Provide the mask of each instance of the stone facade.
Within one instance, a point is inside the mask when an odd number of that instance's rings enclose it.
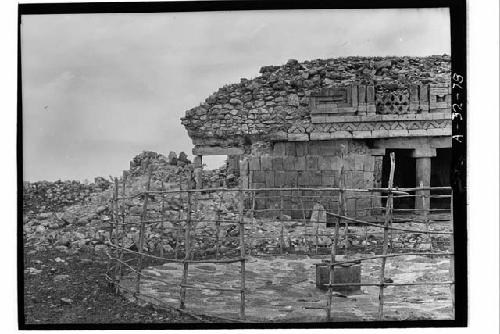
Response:
[[[442,116],[442,112],[450,103],[450,58],[446,56],[433,56],[424,58],[397,57],[391,58],[363,58],[357,57],[299,62],[291,60],[282,66],[267,66],[260,69],[262,75],[250,80],[242,78],[240,83],[223,86],[198,106],[187,111],[182,121],[195,145],[222,146],[245,146],[250,142],[284,140],[310,140],[338,138],[360,138],[371,137],[374,130],[376,136],[385,136],[385,130],[402,130],[398,135],[422,135],[412,130],[451,131],[451,119]],[[338,123],[334,118],[340,116],[408,116],[396,125],[380,124],[382,119],[373,119],[369,117],[358,126],[357,120]],[[416,119],[411,117],[431,113],[432,118]]]
[[[239,168],[243,186],[251,188],[312,187],[335,187],[339,186],[340,170],[344,168],[345,188],[381,187],[383,157],[389,149],[409,149],[417,167],[416,184],[430,185],[430,159],[436,156],[436,148],[451,148],[451,109],[450,56],[433,56],[423,58],[398,57],[372,58],[353,57],[299,62],[291,59],[284,66],[265,66],[259,71],[262,75],[250,80],[242,79],[240,83],[225,86],[209,97],[199,106],[187,111],[182,121],[195,145],[194,155],[223,154],[230,156],[233,166],[239,166],[233,160],[240,156]],[[271,207],[276,205],[271,199],[257,203],[257,207]],[[294,203],[287,203],[287,209],[293,209]]]
[[[341,183],[341,175],[343,169],[344,186],[348,188],[362,188],[373,187],[375,175],[375,157],[370,154],[370,150],[363,141],[353,140],[332,140],[316,142],[274,142],[271,153],[255,156],[251,156],[240,161],[242,185],[247,188],[298,188],[339,187]],[[297,216],[302,205],[309,212],[314,203],[309,201],[292,203],[288,200],[285,204],[285,215]],[[279,206],[279,199],[268,198],[256,200],[256,209]],[[313,191],[288,191],[287,195],[321,195]],[[336,209],[337,204],[327,200],[324,205],[330,209]],[[368,205],[365,198],[357,202],[361,207]],[[354,209],[354,202],[348,201],[348,209]],[[323,195],[329,195],[325,191]]]

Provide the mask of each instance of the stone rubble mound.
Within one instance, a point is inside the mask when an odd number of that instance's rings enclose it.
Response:
[[[34,246],[35,250],[49,248],[72,251],[85,247],[101,250],[108,248],[105,241],[109,239],[112,219],[111,204],[113,189],[112,183],[102,178],[96,178],[96,183],[89,185],[82,184],[76,181],[37,182],[33,183],[25,182],[23,189],[23,234],[25,245]],[[125,247],[138,250],[139,228],[143,205],[143,196],[135,196],[145,191],[148,166],[142,162],[147,161],[153,166],[151,190],[158,191],[162,189],[169,190],[185,187],[192,164],[186,161],[179,165],[179,161],[186,160],[180,155],[174,165],[172,160],[154,152],[143,152],[132,160],[131,169],[127,172],[126,193],[129,198],[121,201],[120,212],[125,212],[126,222],[132,226],[122,235]],[[186,217],[187,206],[185,198],[186,194],[172,193],[165,196],[158,194],[150,195],[148,209],[148,220],[165,220],[165,222],[154,223],[146,225],[144,251],[156,254],[172,254],[177,249],[180,255],[184,247],[182,230],[178,238],[178,226],[175,221]],[[245,217],[248,249],[252,254],[264,254],[279,253],[281,220],[285,227],[284,244],[286,252],[301,252],[315,248],[314,236],[304,237],[306,229],[304,223],[294,221],[287,215],[253,218],[248,213]],[[238,200],[235,193],[219,192],[193,193],[192,198],[192,219],[203,221],[193,223],[192,244],[193,253],[196,257],[213,256],[216,250],[215,227],[214,222],[202,222],[206,219],[238,220]],[[221,255],[233,256],[239,252],[239,229],[236,223],[226,223],[220,225]],[[219,169],[204,171],[203,178],[210,187],[219,187],[225,183],[228,187],[237,186],[237,179],[227,174],[226,166]],[[398,236],[395,247],[405,247],[420,249],[429,248],[429,240],[418,234],[407,234]],[[380,247],[380,235],[371,235],[378,229],[369,229],[367,241],[361,231],[352,230],[353,234],[349,241],[350,246],[369,246]],[[332,242],[331,229],[326,229],[324,223],[319,226],[318,246],[328,252],[328,247]],[[311,224],[307,233],[314,233],[317,225]],[[434,243],[447,243],[448,240],[439,240],[435,237]],[[121,178],[119,195],[121,196]]]
[[[113,196],[114,182],[98,176],[93,184],[87,184],[76,181],[55,181],[23,182],[23,235],[26,243],[41,247],[58,247],[62,249],[76,249],[82,247],[87,247],[103,248],[111,227],[111,201]],[[179,189],[180,185],[185,189],[189,175],[193,168],[192,164],[185,153],[181,152],[178,157],[175,152],[170,152],[169,157],[153,152],[145,151],[133,158],[130,164],[130,169],[124,172],[127,176],[126,191],[127,196],[138,194],[146,190],[147,177],[149,164],[152,170],[151,190],[162,190],[162,181],[164,189]],[[166,216],[176,216],[184,203],[178,194],[168,198],[163,207]],[[127,207],[126,214],[133,216],[132,220],[138,221],[142,212],[142,198],[133,198],[125,203]],[[226,178],[225,167],[219,169],[205,172],[204,178],[214,184],[220,185],[227,182],[220,178]],[[156,196],[151,203],[149,215],[154,218],[161,216],[161,196]],[[149,233],[151,240],[156,239],[153,234]],[[123,178],[119,177],[119,183],[121,187]],[[120,195],[122,190],[120,186]]]

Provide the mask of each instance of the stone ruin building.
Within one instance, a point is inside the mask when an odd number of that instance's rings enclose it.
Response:
[[[181,120],[194,144],[195,165],[200,173],[203,155],[227,155],[229,167],[239,171],[244,188],[315,187],[338,187],[342,165],[346,188],[386,187],[389,170],[389,152],[396,152],[396,172],[394,182],[396,187],[448,186],[451,161],[451,116],[450,57],[445,55],[425,57],[352,57],[300,62],[292,59],[282,66],[267,66],[260,68],[260,76],[222,87],[198,106],[188,110]],[[417,201],[413,198],[395,201],[395,208],[425,208],[444,206],[438,199]],[[272,205],[265,202],[255,204],[261,207]],[[357,203],[362,206],[370,203]]]

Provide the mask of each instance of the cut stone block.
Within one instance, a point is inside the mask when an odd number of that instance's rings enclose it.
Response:
[[[260,157],[250,157],[249,162],[249,169],[253,171],[256,171],[261,170],[260,163]]]
[[[278,171],[282,171],[283,169],[283,158],[281,157],[274,157],[273,156],[272,161],[273,170]]]
[[[272,162],[272,157],[268,155],[262,155],[260,159],[260,164],[261,170],[267,171],[271,171],[273,169]]]
[[[253,171],[252,176],[252,182],[255,183],[266,183],[266,174],[268,174],[264,171]]]
[[[340,265],[334,266],[333,275],[333,283],[361,283],[361,265],[356,264],[354,265]],[[329,262],[324,262],[322,263],[316,264],[316,287],[323,290],[328,290],[328,285],[330,281],[330,273]],[[353,286],[341,286],[333,287],[332,290],[343,293],[351,293],[360,291],[362,289],[358,284]]]
[[[317,170],[318,168],[318,157],[316,156],[307,156],[306,159],[306,169],[309,170]]]

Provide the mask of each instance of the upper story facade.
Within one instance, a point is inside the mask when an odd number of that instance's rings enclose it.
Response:
[[[430,137],[451,136],[451,93],[450,82],[451,72],[449,56],[433,56],[421,58],[399,57],[369,58],[354,57],[300,62],[291,59],[284,66],[267,66],[260,69],[261,76],[251,79],[241,79],[241,83],[223,86],[198,106],[187,111],[181,122],[186,127],[195,147],[215,147],[238,148],[248,153],[248,147],[257,142],[333,140],[331,139],[358,139],[408,137]]]

